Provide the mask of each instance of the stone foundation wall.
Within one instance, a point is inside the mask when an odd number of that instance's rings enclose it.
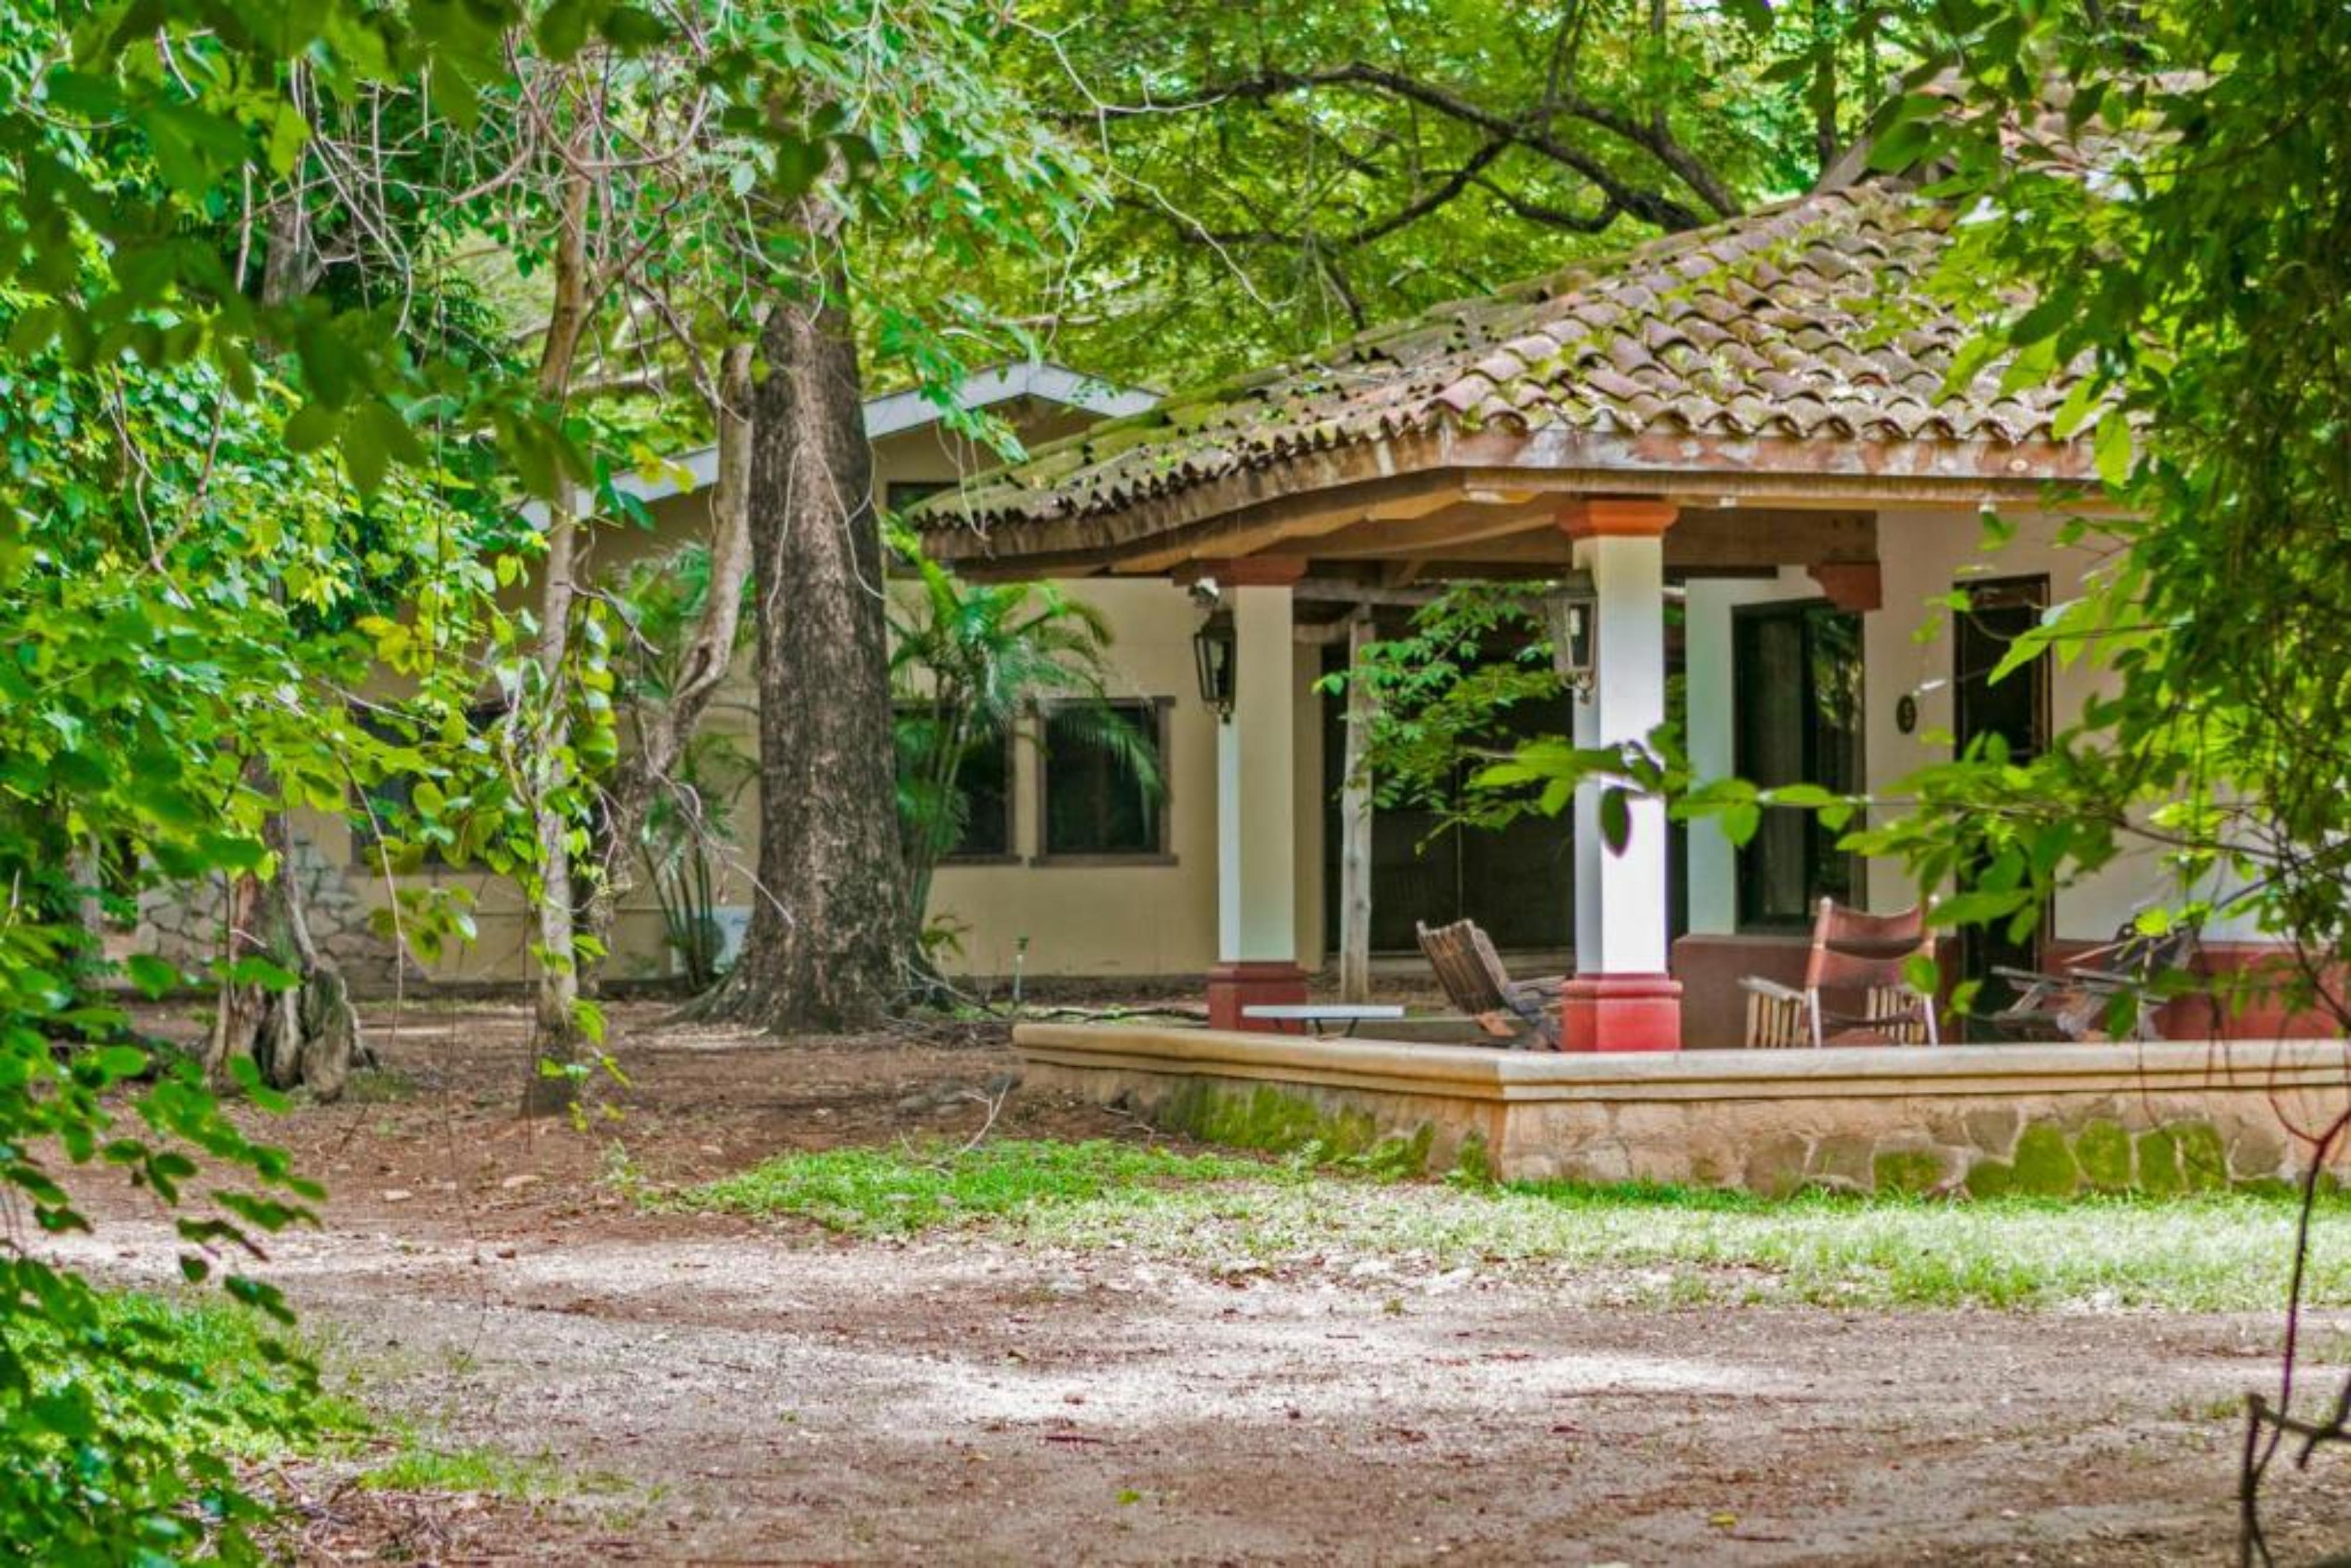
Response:
[[[364,994],[390,992],[398,978],[400,954],[393,943],[375,931],[371,921],[371,908],[343,867],[329,860],[307,840],[297,840],[294,856],[312,938],[340,967],[354,991]],[[142,893],[131,947],[195,969],[220,956],[225,893],[222,883],[217,880],[152,887]]]
[[[1740,1187],[1777,1196],[1806,1188],[1973,1195],[2185,1191],[2293,1182],[2307,1170],[2312,1148],[2304,1134],[2351,1108],[2351,1054],[2342,1043],[2304,1040],[2046,1047],[1866,1048],[1815,1052],[1703,1051],[1644,1056],[1586,1056],[1163,1029],[1030,1025],[1015,1031],[1029,1084],[1078,1093],[1211,1141],[1273,1150],[1316,1145],[1323,1154],[1435,1172],[1468,1167],[1510,1179],[1642,1180]],[[2351,1151],[2337,1152],[2337,1173],[2351,1174]]]
[[[2026,1092],[1957,1096],[1656,1103],[1552,1103],[1514,1116],[1498,1163],[1517,1178],[1610,1182],[1639,1179],[1739,1187],[1774,1197],[1809,1188],[1848,1192],[2064,1196],[2090,1191],[2164,1194],[2293,1182],[2307,1168],[2307,1151],[2259,1092],[2214,1089],[2189,1092],[2073,1094]]]

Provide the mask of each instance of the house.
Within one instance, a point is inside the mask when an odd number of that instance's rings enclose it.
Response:
[[[2092,561],[2061,538],[2060,512],[2096,499],[2091,455],[2051,428],[2064,387],[2004,391],[1992,366],[1955,390],[1944,383],[1969,327],[1927,282],[1949,239],[1949,212],[1895,187],[1864,183],[1810,196],[1373,331],[1313,358],[1165,402],[1047,364],[982,374],[962,394],[1007,416],[1033,455],[998,474],[913,392],[868,404],[880,498],[917,511],[930,551],[972,577],[1061,580],[1114,626],[1113,695],[1159,747],[1165,792],[1145,803],[1112,758],[1080,744],[1015,744],[971,768],[972,829],[935,879],[931,919],[957,933],[950,971],[1135,979],[1206,976],[1214,1019],[1238,1024],[1249,1003],[1298,998],[1331,953],[1337,925],[1341,704],[1313,688],[1339,654],[1328,630],[1357,605],[1451,579],[1586,577],[1596,598],[1595,680],[1552,720],[1587,743],[1642,736],[1664,716],[1669,673],[1685,677],[1690,754],[1702,774],[1876,789],[1987,732],[2029,749],[2092,691],[2087,669],[2041,664],[1992,683],[2006,638],[2074,588]],[[1371,869],[1375,949],[1408,953],[1413,922],[1476,915],[1510,947],[1576,970],[1566,1008],[1570,1040],[1613,1049],[1738,1044],[1741,975],[1795,978],[1819,896],[1893,909],[1918,897],[1892,865],[1855,863],[1805,814],[1775,811],[1742,849],[1702,821],[1677,845],[1655,802],[1638,807],[1625,852],[1605,853],[1588,795],[1569,820],[1426,842],[1430,819],[1381,813]],[[326,945],[360,981],[386,982],[395,965],[365,917],[392,893],[357,864],[347,823],[315,821],[301,860]],[[1973,935],[1959,956],[1970,976],[2103,942],[2162,885],[2155,864],[2123,861],[2059,898],[2035,953]],[[518,892],[486,873],[434,868],[418,874],[475,894],[480,942],[434,967],[439,980],[518,979],[531,935]],[[716,455],[705,451],[633,483],[656,526],[601,542],[606,566],[701,534]],[[641,885],[617,922],[611,971],[624,977],[672,971],[660,911]],[[1238,673],[1228,719],[1202,698],[1195,667],[1205,599],[1230,628]],[[156,898],[148,915],[157,946],[207,952],[216,928],[199,901]],[[739,932],[756,857],[756,813],[742,801],[716,898]],[[751,742],[748,661],[706,722]],[[1988,509],[2013,534],[1997,553],[1983,549]],[[1957,590],[1965,613],[1929,611]],[[1050,738],[1050,710],[1025,739]]]
[[[1207,984],[1214,1020],[1240,1027],[1248,1004],[1300,999],[1317,963],[1322,760],[1299,630],[1349,593],[1441,579],[1587,575],[1596,601],[1596,674],[1573,720],[1584,745],[1640,737],[1666,716],[1670,602],[1679,600],[1690,748],[1701,773],[1876,789],[1987,733],[2025,750],[2046,743],[2054,713],[2076,710],[2099,675],[2044,661],[1992,682],[2008,639],[2079,582],[2092,558],[2063,538],[2061,514],[2097,501],[2090,452],[2052,427],[2065,385],[2005,389],[1997,364],[1946,386],[1969,325],[1928,284],[1954,221],[1949,209],[1889,183],[1837,187],[1371,332],[1321,355],[1099,426],[925,507],[928,549],[970,575],[1079,578],[1082,593],[1132,593],[1142,583],[1213,583],[1233,622],[1238,670],[1231,720],[1217,729],[1217,963]],[[1794,977],[1812,907],[1823,894],[1892,909],[1919,898],[1895,865],[1854,863],[1807,814],[1775,810],[1743,849],[1698,822],[1677,866],[1659,803],[1637,803],[1626,849],[1604,851],[1590,786],[1575,804],[1573,863],[1556,866],[1549,896],[1573,912],[1574,975],[1562,1007],[1570,1047],[1635,1051],[1740,1043],[1739,976]],[[2037,954],[1976,933],[1959,954],[1967,976],[2104,941],[2163,884],[2151,859],[2122,860],[2058,898]],[[1984,548],[1989,510],[2014,534],[1998,551]]]

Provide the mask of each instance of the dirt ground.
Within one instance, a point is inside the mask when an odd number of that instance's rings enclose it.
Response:
[[[306,1561],[1199,1563],[2162,1563],[2223,1560],[2233,1552],[2234,1402],[2270,1374],[2273,1321],[2179,1314],[1628,1309],[1605,1303],[1607,1281],[1395,1271],[1363,1279],[1313,1270],[1234,1273],[1114,1250],[1061,1254],[967,1235],[900,1244],[840,1239],[805,1224],[639,1211],[612,1175],[664,1183],[720,1175],[780,1151],[977,1132],[991,1082],[1014,1067],[1000,1030],[979,1028],[781,1047],[719,1031],[663,1026],[651,1005],[619,1009],[617,1118],[587,1134],[515,1119],[523,1061],[518,1013],[443,1005],[374,1028],[386,1067],[352,1103],[299,1110],[267,1128],[333,1190],[323,1227],[277,1240],[266,1273],[283,1286],[374,1410],[440,1448],[496,1448],[565,1477],[551,1500],[368,1493],[349,1485],[364,1458],[292,1467],[283,1479],[303,1500],[295,1548]],[[2338,1459],[2277,1483],[2270,1517],[2294,1561],[2351,1543],[2351,1464]],[[167,1279],[174,1251],[167,1224],[129,1197],[90,1194],[104,1221],[73,1250],[119,1279]],[[995,1135],[1139,1136],[1113,1113],[1013,1090],[994,1122]]]

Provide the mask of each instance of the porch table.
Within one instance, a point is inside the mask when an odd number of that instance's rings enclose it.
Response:
[[[1318,1038],[1330,1038],[1325,1026],[1344,1025],[1338,1032],[1350,1037],[1363,1021],[1399,1020],[1406,1015],[1404,1006],[1390,1004],[1266,1004],[1248,1006],[1242,1009],[1245,1018],[1302,1026],[1280,1032],[1309,1033]]]

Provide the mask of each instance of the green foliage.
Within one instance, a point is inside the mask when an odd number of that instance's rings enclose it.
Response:
[[[1081,363],[1130,367],[1196,384],[1628,245],[1662,229],[1689,228],[1808,187],[1832,155],[1865,122],[1926,6],[1834,0],[1719,6],[1508,5],[1472,0],[1368,7],[1349,0],[1238,0],[1220,5],[1043,0],[1025,7],[1020,68],[1058,117],[1101,148],[1109,201],[1067,273],[1037,281],[1056,299],[1055,322]]]
[[[996,1140],[965,1151],[942,1147],[914,1154],[853,1148],[786,1156],[676,1196],[680,1207],[809,1218],[829,1228],[867,1236],[911,1234],[946,1225],[1152,1191],[1173,1185],[1220,1182],[1263,1175],[1264,1166],[1222,1155],[1185,1156],[1156,1148],[1098,1141],[1072,1144]]]
[[[0,1377],[0,1423],[10,1447],[0,1481],[0,1553],[25,1562],[171,1562],[207,1555],[235,1562],[258,1560],[251,1531],[263,1511],[241,1491],[236,1465],[308,1448],[364,1427],[359,1411],[322,1393],[305,1348],[275,1332],[261,1312],[235,1304],[173,1301],[145,1295],[97,1292],[61,1278],[41,1319],[12,1326]]]
[[[2295,962],[2221,985],[2351,1021],[2331,972],[2351,955],[2351,745],[2338,718],[2351,671],[2351,590],[2339,565],[2351,531],[2351,118],[2339,85],[2351,63],[2351,16],[2314,4],[2256,7],[2198,5],[2136,9],[2106,25],[2065,9],[1972,4],[1949,13],[1964,45],[1960,97],[1917,91],[1902,99],[1879,162],[1928,167],[1940,192],[1998,220],[1963,225],[1946,283],[1990,311],[1968,364],[2008,355],[2012,383],[2071,369],[2082,377],[2060,413],[2061,434],[2085,435],[2107,497],[2128,510],[2076,518],[2064,531],[2104,563],[2009,652],[2003,674],[2039,655],[2099,671],[2098,691],[2040,756],[2022,760],[1989,747],[1906,780],[1889,792],[1911,807],[1852,842],[1906,862],[1924,883],[1963,886],[1942,917],[2029,931],[2053,893],[2134,852],[2148,852],[2170,873],[2170,893],[2138,921],[2149,935],[2231,915],[2240,928],[2292,943]],[[2198,981],[2177,972],[2156,977],[2157,996]]]
[[[1323,678],[1322,689],[1337,695],[1359,685],[1369,695],[1373,708],[1366,760],[1379,803],[1434,806],[1476,827],[1499,827],[1536,805],[1524,795],[1470,788],[1464,770],[1504,758],[1525,735],[1523,715],[1537,704],[1556,699],[1568,689],[1554,672],[1541,604],[1547,584],[1462,583],[1415,610],[1403,635],[1371,643],[1355,666]]]

